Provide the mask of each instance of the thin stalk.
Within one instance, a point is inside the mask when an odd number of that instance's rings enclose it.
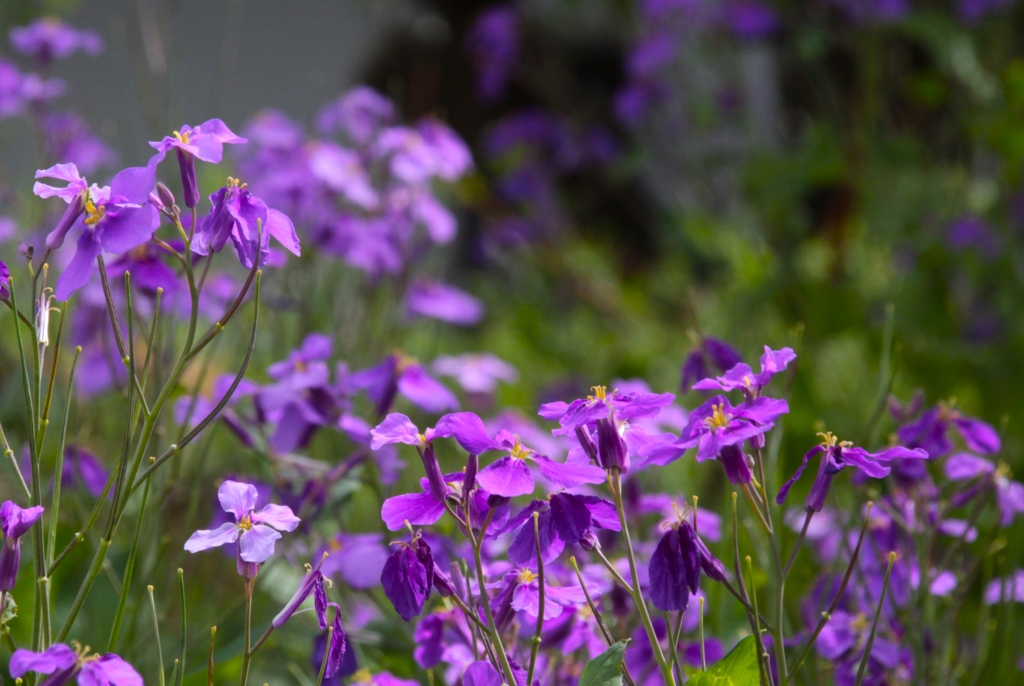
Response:
[[[482,544],[485,533],[494,513],[494,508],[490,508],[478,538],[471,537],[481,603],[484,609],[488,627],[488,633],[499,660],[501,668],[504,672],[504,677],[508,679],[507,684],[515,684],[515,676],[495,624],[486,589],[486,579],[483,570],[481,551]],[[470,533],[472,529],[467,529]]]
[[[639,582],[638,569],[633,549],[621,493],[621,477],[620,470],[614,466],[610,471],[609,484],[619,518],[630,568],[633,589],[632,596],[647,634],[666,686],[674,686],[675,680],[671,669],[665,657],[648,611]]]
[[[807,533],[810,524],[814,514],[813,510],[806,513],[805,519],[798,537],[790,556],[785,566],[783,573],[783,578],[787,578],[797,557]]]
[[[705,597],[699,597],[699,641],[700,645],[701,667],[702,671],[706,671],[707,669],[705,649],[704,628],[704,622],[703,618]]]
[[[172,686],[180,686],[184,678],[186,660],[187,632],[186,595],[183,574],[183,569],[178,568],[177,573],[179,581],[179,585],[181,604],[181,640],[180,657],[177,663],[179,667],[178,678],[176,682],[172,680]]]
[[[573,555],[569,559],[574,570],[589,607],[608,646],[614,645],[615,641],[587,588],[576,560]],[[622,672],[624,680],[628,686],[635,686],[635,682],[629,671],[628,667],[623,660],[622,665]]]
[[[317,680],[317,686],[321,686],[323,681],[326,669],[331,643],[333,639],[333,634],[334,628],[332,623],[328,628],[327,642]]]
[[[32,493],[27,483],[24,478],[14,452],[7,440],[4,431],[0,425],[0,440],[3,444],[4,453],[17,477],[27,498],[31,501]]]
[[[254,585],[254,579],[246,577],[245,582],[245,595],[246,593],[244,628],[243,659],[241,670],[240,685],[246,686],[252,654],[250,645],[251,641],[251,624],[252,604]]]
[[[143,491],[142,501],[137,521],[133,540],[125,566],[123,581],[117,608],[108,643],[107,652],[116,652],[117,645],[126,607],[136,559],[144,515],[150,491],[150,483],[148,480]]]
[[[545,604],[546,600],[545,588],[544,565],[539,532],[539,513],[533,512],[533,525],[535,537],[538,571],[538,582],[539,594],[538,613],[535,634],[532,642],[531,651],[527,674],[527,684],[533,684],[537,656],[542,640]]]
[[[67,426],[71,408],[75,375],[77,364],[82,348],[78,346],[75,351],[69,376],[65,407],[59,437],[57,449],[52,503],[50,509],[50,522],[48,548],[47,555],[48,565],[52,563],[55,553],[57,528],[60,504],[63,464],[66,441]]]
[[[843,579],[837,592],[828,610],[822,613],[821,618],[801,654],[794,663],[789,679],[792,681],[815,644],[817,639],[839,604],[853,573],[870,520],[869,515],[874,503],[868,502],[864,520],[856,546],[852,552],[850,561]]]
[[[158,657],[158,670],[157,670],[159,686],[165,686],[165,682],[164,665],[159,625],[159,619],[155,603],[154,592],[154,587],[148,584],[147,589],[152,611],[156,645]]]
[[[771,685],[773,682],[772,674],[770,668],[770,658],[763,644],[761,633],[761,628],[758,621],[758,607],[756,589],[753,588],[753,576],[752,561],[750,556],[746,556],[745,560],[752,586],[749,592],[755,611],[754,615],[755,629],[754,635],[758,651],[758,660],[759,666],[762,676],[762,683]]]
[[[84,581],[79,590],[63,626],[57,635],[56,642],[64,642],[74,622],[78,615],[93,584],[101,571],[107,550],[110,544],[110,540],[102,537]]]
[[[892,569],[896,556],[896,552],[890,552],[888,565],[882,588],[878,606],[873,621],[872,625],[857,672],[855,686],[861,686],[864,678],[869,658],[872,650],[875,637]]]
[[[210,632],[210,638],[208,656],[208,686],[214,686],[214,658],[215,638],[217,627],[213,625]]]

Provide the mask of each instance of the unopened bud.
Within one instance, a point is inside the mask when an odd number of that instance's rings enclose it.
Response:
[[[175,199],[173,194],[167,186],[161,182],[157,182],[156,191],[158,198],[163,205],[169,209],[175,205]]]

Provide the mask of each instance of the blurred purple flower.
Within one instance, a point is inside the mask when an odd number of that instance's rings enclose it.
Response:
[[[824,0],[829,4],[836,6],[851,20],[858,23],[871,23],[876,22],[887,23],[900,21],[910,14],[911,9],[909,0]]]
[[[760,0],[733,0],[725,5],[723,9],[724,14],[723,21],[736,37],[746,40],[755,40],[769,37],[777,31],[780,23],[778,15],[774,9]]]
[[[946,477],[953,481],[963,481],[982,477],[985,482],[991,483],[994,488],[1001,517],[1000,524],[1003,528],[1011,525],[1017,515],[1024,513],[1024,484],[1012,480],[1009,466],[1004,463],[997,465],[987,459],[963,452],[953,454],[945,464]],[[967,494],[972,496],[974,489],[970,489]],[[963,496],[957,499],[962,500]]]
[[[322,108],[317,116],[317,129],[323,136],[338,132],[344,132],[351,141],[361,146],[367,145],[383,127],[393,124],[396,112],[393,103],[387,98],[368,86],[358,86],[351,89],[342,96]]]
[[[719,339],[708,337],[702,339],[701,344],[687,355],[681,370],[682,381],[680,386],[684,392],[689,391],[696,382],[711,376],[710,365],[715,365],[723,374],[742,362],[742,358],[739,352],[729,344]]]
[[[509,80],[515,68],[519,54],[520,46],[518,19],[515,8],[510,5],[498,5],[484,10],[476,18],[466,35],[465,48],[473,60],[476,71],[476,90],[479,97],[486,102],[493,102],[501,98],[507,90]]]
[[[983,218],[973,215],[968,215],[958,219],[950,225],[947,236],[947,244],[952,251],[963,252],[972,248],[976,249],[981,256],[988,260],[996,259],[1000,255],[1002,243],[1000,237]]]
[[[989,605],[998,604],[1002,602],[1024,602],[1024,570],[1017,569],[1011,575],[1002,579],[994,579],[987,584],[984,593],[984,602]]]
[[[348,380],[351,387],[357,390],[365,390],[370,400],[375,403],[379,415],[387,414],[393,403],[396,395],[400,394],[422,410],[429,412],[440,412],[451,409],[458,409],[459,405],[457,398],[442,384],[428,375],[416,361],[398,354],[390,354],[377,366],[351,374]]]
[[[80,50],[90,55],[96,55],[102,52],[104,45],[99,35],[92,31],[75,29],[52,17],[38,19],[26,26],[12,28],[10,32],[11,45],[16,52],[32,56],[40,65],[47,65],[51,60],[65,58]]]
[[[469,353],[456,356],[443,355],[435,359],[431,366],[434,372],[440,375],[453,377],[465,391],[470,393],[491,394],[495,392],[499,380],[509,383],[517,382],[519,377],[516,367],[488,353],[474,354]]]
[[[450,323],[465,326],[471,326],[480,322],[484,315],[484,307],[480,300],[455,287],[439,282],[417,279],[410,286],[406,296],[406,310],[409,315],[434,318]]]
[[[80,484],[95,498],[100,497],[110,476],[102,464],[90,451],[73,446],[68,446],[65,451],[64,461],[61,478],[62,482],[62,488],[74,488]]]
[[[720,377],[703,379],[692,385],[693,390],[709,391],[716,390],[727,391],[742,390],[747,400],[751,401],[760,396],[760,391],[769,383],[773,376],[785,370],[790,362],[796,359],[796,355],[790,347],[775,351],[765,345],[765,351],[760,360],[761,370],[760,374],[754,374],[750,367],[742,362],[737,364]]]
[[[959,0],[957,8],[960,19],[968,24],[976,24],[989,15],[997,13],[1008,9],[1013,5],[1015,0]]]
[[[992,426],[980,420],[964,416],[951,405],[941,404],[924,413],[918,420],[899,428],[898,435],[900,442],[912,448],[920,447],[926,451],[931,459],[936,459],[949,452],[954,448],[948,437],[949,428],[955,428],[970,450],[983,454],[996,454],[1001,448],[1001,442],[998,434]]]
[[[323,574],[330,578],[339,578],[353,589],[364,590],[374,588],[380,581],[381,571],[389,556],[381,533],[356,534],[338,533],[328,541],[324,551],[329,553],[321,567]]]
[[[60,159],[75,165],[81,173],[90,174],[99,169],[116,163],[117,155],[103,140],[94,134],[83,118],[72,112],[56,112],[47,114],[42,118],[40,124],[43,132],[47,154],[54,159]]]
[[[22,85],[24,77],[18,68],[9,60],[0,58],[0,118],[16,116],[22,113],[24,106],[23,89]]]

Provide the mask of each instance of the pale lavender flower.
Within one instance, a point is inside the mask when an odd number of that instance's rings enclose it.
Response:
[[[491,394],[495,392],[499,381],[510,383],[518,381],[519,376],[515,367],[493,355],[487,353],[475,354],[468,353],[457,356],[444,355],[437,358],[431,365],[434,372],[440,375],[453,377],[463,389],[470,393]]]
[[[443,283],[418,278],[412,283],[406,296],[406,309],[409,315],[434,318],[450,323],[465,326],[469,326],[479,323],[484,315],[484,307],[480,300],[457,288]]]

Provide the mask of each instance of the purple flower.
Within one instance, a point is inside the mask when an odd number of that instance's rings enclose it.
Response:
[[[880,22],[885,23],[896,22],[905,18],[910,12],[910,5],[908,0],[825,0],[829,3],[838,7],[853,21],[860,23]]]
[[[317,130],[325,136],[338,131],[344,132],[351,141],[361,146],[368,144],[382,127],[391,125],[395,118],[395,109],[393,103],[387,98],[368,86],[356,86],[333,102],[322,108],[317,119]]]
[[[678,526],[673,526],[663,535],[650,559],[648,567],[651,603],[657,608],[664,611],[684,611],[687,607],[690,595],[697,593],[700,574],[700,553],[697,546],[697,537],[689,523],[684,520],[678,522]]]
[[[314,608],[321,631],[327,628],[326,616],[327,600],[325,585],[325,578],[320,568],[327,554],[324,554],[315,568],[307,564],[307,573],[291,598],[271,622],[272,626],[276,628],[283,626],[309,596],[314,595]]]
[[[491,601],[495,622],[499,627],[510,622],[515,612],[523,612],[531,618],[537,618],[540,614],[540,595],[539,580],[536,573],[526,568],[519,568],[505,573],[497,585],[498,591]],[[549,578],[545,580],[545,604],[543,614],[544,620],[553,620],[567,610],[574,610],[586,602],[586,597],[579,585],[561,587],[552,584]]]
[[[987,584],[984,594],[984,602],[989,605],[998,604],[1002,602],[1024,602],[1024,570],[1017,569],[1012,575],[1002,579],[994,579]]]
[[[973,215],[968,215],[958,219],[950,225],[947,236],[947,244],[951,250],[962,253],[972,248],[976,249],[981,256],[989,260],[999,257],[1001,250],[1001,243],[1000,236],[980,217]]]
[[[209,214],[202,219],[192,246],[193,252],[203,255],[219,252],[230,237],[241,263],[250,270],[258,260],[261,265],[266,263],[269,253],[269,241],[271,235],[294,255],[301,255],[301,247],[292,222],[285,214],[266,206],[264,202],[250,193],[245,184],[228,176],[227,185],[210,196],[212,206]]]
[[[463,686],[502,686],[504,681],[496,669],[488,662],[483,660],[474,662],[466,667],[462,676],[462,682]]]
[[[454,324],[465,326],[475,325],[481,321],[484,315],[484,307],[480,300],[459,289],[443,283],[417,279],[412,283],[406,296],[406,311],[411,316],[430,317]]]
[[[1013,4],[1014,0],[959,0],[958,5],[958,14],[963,21],[969,24],[975,24],[981,21],[985,16],[999,12],[1007,9]]]
[[[769,383],[773,376],[785,370],[790,362],[795,359],[796,355],[791,348],[784,348],[775,352],[765,345],[765,352],[760,359],[761,372],[756,375],[747,364],[741,362],[732,367],[722,376],[714,378],[705,378],[692,385],[693,390],[709,391],[714,390],[730,391],[739,389],[743,391],[745,397],[749,400],[759,397],[761,390]]]
[[[384,566],[381,575],[381,581],[385,594],[401,617],[406,621],[421,613],[426,602],[429,598],[434,581],[434,563],[430,548],[420,536],[415,535],[409,543],[399,542],[393,543],[396,549]]]
[[[491,394],[495,392],[498,380],[514,384],[520,377],[515,367],[493,355],[487,353],[473,354],[468,353],[457,356],[442,355],[435,359],[431,366],[434,372],[441,375],[453,377],[466,392],[480,394]]]
[[[382,131],[375,142],[374,152],[377,156],[388,159],[389,170],[396,179],[412,185],[421,185],[435,177],[448,181],[456,180],[472,167],[472,158],[464,142],[446,126],[436,121],[425,121],[415,128],[405,127],[392,127]]]
[[[338,533],[328,541],[325,550],[329,554],[320,568],[324,575],[330,578],[339,578],[353,589],[362,590],[373,588],[379,583],[382,569],[388,558],[388,553],[383,541],[383,537],[380,533],[358,534]]]
[[[102,39],[95,32],[87,30],[78,30],[66,25],[56,18],[41,18],[26,26],[12,28],[10,32],[10,41],[14,50],[20,53],[33,56],[39,64],[46,65],[53,59],[65,58],[80,50],[91,55],[96,55],[102,52],[104,45]]]
[[[21,555],[21,538],[42,515],[44,510],[43,506],[37,506],[24,509],[12,501],[5,501],[0,507],[0,529],[3,535],[3,543],[0,549],[0,591],[9,591],[14,588]]]
[[[0,118],[13,117],[21,114],[24,108],[25,102],[23,95],[24,76],[16,66],[8,60],[0,58]]]
[[[2,261],[0,261],[0,300],[7,300],[10,296],[10,273],[6,264]]]
[[[681,370],[682,381],[680,386],[684,392],[690,390],[694,383],[710,376],[709,365],[712,364],[724,373],[742,362],[742,357],[738,351],[726,342],[715,338],[707,337],[701,340],[701,344],[687,355]]]
[[[93,263],[102,252],[121,254],[148,241],[159,226],[160,219],[157,210],[147,201],[155,185],[155,167],[135,167],[124,169],[113,178],[110,187],[85,189],[86,180],[80,177],[74,165],[57,165],[49,169],[37,171],[36,178],[51,177],[69,181],[69,187],[59,189],[39,183],[35,185],[34,192],[41,197],[59,196],[70,204],[59,226],[47,237],[47,247],[52,249],[61,245],[68,230],[75,226],[81,230],[74,256],[56,282],[55,296],[59,300],[66,300],[91,280],[93,269]]]
[[[505,92],[518,58],[520,46],[517,15],[514,7],[507,4],[486,9],[477,16],[465,39],[465,47],[475,63],[476,73],[476,90],[479,97],[486,102],[492,102],[500,98]]]
[[[68,446],[65,451],[65,456],[61,479],[63,488],[73,488],[80,483],[94,498],[100,497],[106,485],[109,475],[104,467],[92,453],[82,448]]]
[[[830,433],[819,433],[825,441],[806,453],[801,464],[793,475],[779,490],[776,501],[779,506],[784,502],[792,485],[799,479],[811,458],[822,454],[819,472],[812,486],[805,505],[806,512],[813,513],[821,511],[831,484],[832,477],[850,464],[872,478],[883,478],[890,473],[891,468],[887,463],[895,459],[927,459],[929,455],[923,450],[896,446],[872,454],[846,441],[840,441]]]
[[[365,390],[370,400],[374,402],[380,415],[386,414],[393,404],[396,394],[400,394],[422,410],[429,412],[439,412],[460,407],[458,400],[445,386],[428,375],[421,365],[412,359],[398,354],[391,354],[375,367],[353,373],[348,380],[351,387],[357,390]]]
[[[276,540],[282,537],[278,531],[295,531],[300,521],[288,506],[268,504],[258,512],[254,512],[258,491],[253,485],[227,480],[218,488],[218,498],[224,511],[235,516],[235,523],[228,522],[213,530],[198,530],[186,542],[184,547],[187,552],[195,553],[238,541],[238,570],[243,576],[252,577],[260,565],[273,554]]]
[[[316,142],[309,148],[309,167],[314,176],[322,182],[330,190],[338,193],[351,203],[365,210],[377,209],[381,202],[377,192],[373,187],[369,173],[364,164],[362,158],[358,153],[329,142]]]
[[[67,645],[57,643],[40,653],[18,648],[11,656],[9,667],[12,678],[19,678],[28,672],[50,675],[39,683],[46,686],[61,686],[70,682],[76,676],[79,686],[143,686],[143,680],[133,667],[115,654],[89,655],[88,648],[78,652]]]
[[[741,446],[744,441],[761,436],[773,427],[776,420],[788,411],[788,405],[784,400],[761,397],[734,408],[724,396],[715,396],[689,414],[689,422],[677,440],[669,442],[653,442],[640,451],[649,463],[666,464],[677,459],[688,449],[697,447],[696,459],[699,463],[709,459],[718,459],[722,464],[731,483],[744,484],[752,481],[752,474]]]
[[[925,412],[918,420],[899,429],[898,436],[901,443],[913,448],[923,448],[933,460],[951,451],[954,447],[947,436],[949,428],[954,427],[962,437],[967,447],[972,451],[983,454],[995,454],[1001,449],[1001,442],[997,432],[992,426],[980,420],[963,416],[960,412],[950,405],[942,404]]]
[[[40,122],[44,135],[47,154],[53,159],[61,159],[75,165],[82,173],[90,174],[100,168],[116,163],[117,155],[103,140],[94,134],[86,122],[74,112],[57,112],[45,115]]]
[[[480,471],[476,477],[477,483],[485,490],[495,495],[511,498],[532,493],[535,487],[534,478],[527,464],[528,460],[536,465],[546,479],[557,486],[564,488],[574,488],[584,484],[598,484],[606,481],[606,474],[603,468],[587,463],[564,463],[556,462],[545,456],[537,454],[531,449],[523,445],[518,437],[506,431],[500,431],[495,438],[493,449],[504,449],[508,453]]]
[[[991,483],[995,489],[998,506],[1001,514],[1000,525],[1007,528],[1018,514],[1024,513],[1024,484],[1011,480],[1012,474],[1007,464],[1001,463],[997,466],[988,460],[965,452],[953,454],[945,464],[946,477],[954,481],[962,481],[981,477],[985,483]],[[976,493],[978,489],[968,489],[967,493],[954,497],[954,502],[965,502],[966,498]]]
[[[162,141],[150,142],[151,147],[158,150],[149,163],[154,166],[164,159],[167,152],[173,148],[177,155],[182,183],[184,204],[189,208],[195,208],[200,199],[195,170],[195,158],[218,165],[223,157],[223,144],[245,144],[247,140],[234,134],[220,119],[211,119],[193,128],[186,124],[178,131],[174,131],[172,136],[166,136]]]
[[[746,40],[755,40],[768,37],[776,32],[779,27],[779,18],[776,12],[769,6],[757,0],[733,0],[724,7],[724,21],[733,34],[739,38]]]
[[[599,497],[564,493],[552,494],[548,500],[534,500],[510,519],[500,533],[517,532],[508,550],[509,560],[518,565],[536,564],[538,533],[544,562],[550,562],[560,554],[566,545],[580,544],[592,548],[596,540],[591,530],[594,527],[612,531],[621,531],[621,526],[613,503]],[[538,513],[538,531],[534,532],[533,513]]]

